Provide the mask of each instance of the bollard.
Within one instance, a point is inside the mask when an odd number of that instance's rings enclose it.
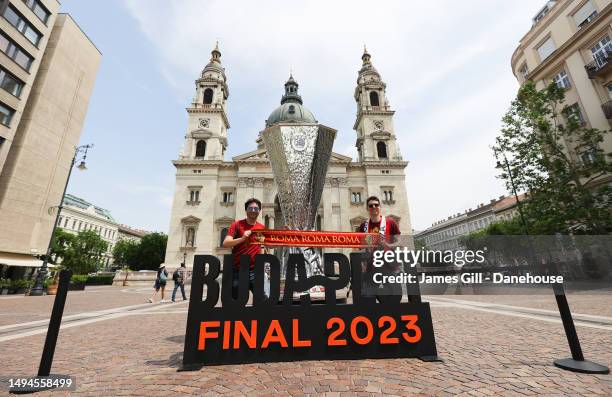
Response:
[[[49,376],[52,364],[63,313],[70,281],[72,274],[72,270],[62,270],[60,273],[58,290],[55,298],[47,333],[39,367],[38,376]]]

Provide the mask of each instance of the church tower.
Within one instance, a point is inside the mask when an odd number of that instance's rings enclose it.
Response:
[[[180,159],[219,160],[223,160],[227,145],[227,131],[230,127],[226,111],[226,102],[229,95],[225,70],[221,64],[221,54],[217,43],[211,54],[210,62],[204,68],[199,78],[195,81],[196,91],[191,106],[186,109],[189,116],[187,132]]]
[[[359,162],[380,161],[402,161],[402,157],[396,142],[396,136],[394,132],[393,119],[394,112],[390,107],[386,94],[386,85],[382,80],[379,73],[372,64],[370,55],[365,47],[362,57],[363,66],[358,73],[357,86],[354,93],[354,97],[357,103],[357,117],[353,128],[357,134],[356,144]]]

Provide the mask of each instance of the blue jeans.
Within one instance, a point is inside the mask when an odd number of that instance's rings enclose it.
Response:
[[[187,300],[185,293],[184,284],[185,283],[175,283],[172,295],[172,301],[175,301],[175,298],[177,290],[180,287],[183,299],[183,300]]]
[[[232,296],[235,300],[238,296],[239,286],[239,269],[234,269],[232,277]],[[254,270],[249,270],[249,290],[254,294],[255,278],[255,274]],[[269,279],[267,275],[268,274],[264,274],[264,293],[266,298],[270,296],[270,288]]]

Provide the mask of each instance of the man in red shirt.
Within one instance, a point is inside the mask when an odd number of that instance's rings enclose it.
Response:
[[[246,255],[250,256],[249,288],[253,293],[254,288],[255,272],[254,273],[255,256],[262,251],[260,246],[255,244],[249,244],[249,239],[253,230],[265,229],[264,225],[258,222],[257,219],[261,210],[261,202],[255,198],[251,198],[245,202],[246,218],[232,223],[223,242],[223,248],[232,248],[232,254],[234,258],[233,268],[234,268],[232,284],[232,294],[235,299],[238,295],[238,289],[239,283],[238,270],[240,266],[240,255]],[[267,285],[263,286],[267,295],[269,295]],[[268,280],[264,276],[264,284]]]
[[[398,224],[392,219],[381,214],[380,198],[371,195],[366,201],[369,212],[369,219],[365,221],[360,225],[359,232],[374,233],[378,233],[382,235],[384,239],[384,246],[389,243],[394,243],[396,239],[401,233]],[[401,295],[402,291],[401,286],[396,284],[376,284],[373,280],[374,274],[379,272],[385,275],[391,275],[399,272],[400,266],[395,263],[386,263],[380,268],[374,268],[371,259],[366,266],[362,289],[363,296],[386,295]]]
[[[368,207],[370,216],[368,220],[364,221],[360,226],[359,232],[379,233],[382,234],[387,242],[393,242],[393,236],[400,235],[401,233],[398,225],[393,219],[382,216],[381,212],[380,201],[377,196],[372,196],[367,199],[366,203]]]

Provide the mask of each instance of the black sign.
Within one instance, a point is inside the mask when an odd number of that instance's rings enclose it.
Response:
[[[195,255],[183,359],[183,369],[192,369],[207,365],[305,360],[418,357],[425,359],[437,358],[437,352],[429,304],[416,299],[406,303],[401,302],[402,295],[361,296],[363,254],[351,254],[351,261],[341,253],[324,254],[325,275],[306,276],[304,257],[298,254],[290,255],[287,262],[287,272],[282,301],[280,301],[280,262],[276,256],[260,254],[256,256],[253,306],[246,306],[249,296],[249,256],[242,256],[237,297],[232,296],[233,259],[231,255],[225,255],[222,278],[219,286],[220,264],[218,257],[207,255]],[[308,295],[303,295],[299,304],[293,304],[294,292],[306,291],[315,286],[323,286],[325,290],[325,304],[312,304]],[[353,304],[336,304],[336,292],[348,286],[349,280],[353,291]],[[270,264],[270,296],[266,297],[264,290],[264,265]],[[334,274],[334,263],[338,264],[339,274]],[[220,296],[222,305],[216,308]]]

